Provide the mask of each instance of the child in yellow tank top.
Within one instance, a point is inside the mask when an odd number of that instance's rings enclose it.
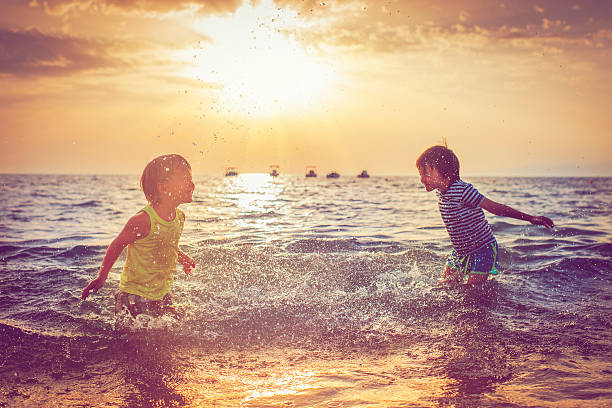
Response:
[[[194,261],[179,249],[178,242],[184,226],[185,214],[177,208],[181,204],[191,202],[194,189],[190,165],[181,155],[172,154],[157,157],[146,166],[141,177],[140,184],[149,204],[129,220],[121,232],[112,242],[107,250],[97,277],[90,282],[82,291],[82,300],[86,299],[91,291],[97,292],[104,284],[113,265],[127,246],[127,255],[119,286],[120,291],[116,296],[116,310],[125,306],[133,316],[144,312],[155,315],[161,314],[170,302],[170,292],[177,263],[181,263],[185,272],[189,273],[195,265]]]

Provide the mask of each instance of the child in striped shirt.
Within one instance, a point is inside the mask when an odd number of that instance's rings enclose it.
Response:
[[[496,274],[498,245],[484,214],[484,209],[496,215],[514,218],[550,228],[554,226],[552,220],[543,216],[532,216],[486,198],[471,185],[461,180],[459,174],[459,161],[453,151],[444,146],[433,146],[422,153],[415,163],[420,175],[421,181],[427,191],[438,190],[439,200],[439,209],[454,248],[447,259],[441,283],[454,283],[465,282],[469,285],[479,284],[487,280],[490,274]]]

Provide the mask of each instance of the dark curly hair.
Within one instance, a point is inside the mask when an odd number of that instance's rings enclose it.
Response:
[[[416,162],[416,166],[418,169],[422,169],[426,166],[437,169],[442,176],[446,177],[451,181],[455,181],[459,179],[459,167],[460,169],[459,160],[452,150],[449,149],[445,146],[438,145],[429,148],[422,153],[418,158]]]

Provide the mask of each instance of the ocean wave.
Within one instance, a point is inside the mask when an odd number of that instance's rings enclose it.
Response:
[[[564,249],[568,251],[584,251],[599,254],[603,256],[612,258],[612,243],[596,243],[584,245],[577,245],[576,243],[572,244],[568,244]]]
[[[9,256],[4,257],[4,260],[8,261],[12,260],[28,258],[32,258],[32,260],[36,260],[44,258],[52,257],[58,254],[61,250],[56,248],[45,246],[38,246],[36,247],[25,247],[13,252],[13,254]]]
[[[78,245],[68,248],[62,248],[46,246],[25,246],[4,246],[0,247],[0,255],[4,261],[10,261],[20,259],[26,259],[30,258],[33,261],[48,258],[60,257],[63,258],[87,258],[101,253],[107,248],[104,246],[96,246]]]
[[[244,385],[235,374],[247,373],[248,380],[274,381],[275,370],[284,375],[298,366],[332,383],[329,389],[348,379],[349,389],[340,384],[342,397],[361,385],[384,393],[369,372],[376,372],[392,387],[390,395],[418,376],[418,393],[423,379],[440,386],[440,398],[418,397],[417,405],[542,405],[560,403],[565,395],[573,405],[605,403],[605,365],[611,354],[612,251],[609,195],[612,179],[581,180],[571,179],[478,179],[480,191],[497,190],[522,212],[550,215],[558,226],[552,233],[541,227],[488,215],[499,242],[500,275],[477,287],[439,285],[438,280],[451,244],[432,195],[427,195],[415,177],[365,182],[310,180],[290,176],[262,189],[224,184],[222,176],[196,179],[198,200],[184,208],[188,218],[179,244],[198,264],[188,276],[178,267],[171,292],[177,313],[157,318],[145,315],[129,320],[114,315],[114,294],[118,289],[124,255],[113,267],[104,286],[81,302],[81,290],[96,274],[106,246],[125,223],[124,216],[142,208],[143,196],[135,190],[137,178],[34,176],[13,177],[0,176],[5,186],[1,212],[7,220],[0,228],[0,381],[8,405],[44,405],[49,395],[67,403],[95,406],[100,396],[90,390],[106,390],[103,401],[110,405],[197,405],[198,400],[173,398],[196,390],[201,395],[215,389],[211,381],[232,382],[215,395],[225,395]],[[311,389],[297,392],[304,402],[314,394],[331,401],[315,381]],[[503,397],[526,389],[537,397],[518,401]],[[486,395],[481,399],[471,399],[473,390]],[[21,219],[11,223],[10,212]],[[104,190],[104,201],[95,195]]]
[[[49,221],[56,222],[74,222],[74,218],[72,217],[59,217],[57,218],[52,219]]]
[[[30,193],[31,198],[32,197],[39,198],[56,198],[58,197],[54,194],[46,192],[38,191],[34,191]]]
[[[576,279],[599,278],[610,280],[608,271],[612,270],[612,259],[589,257],[570,257],[572,258],[556,259],[539,268],[526,268],[523,272],[528,274],[543,275],[549,276],[555,280],[560,279],[567,281],[575,281]]]
[[[437,252],[427,249],[410,249],[400,253],[371,252],[286,252],[283,248],[269,247],[262,249],[254,246],[213,248],[206,246],[196,249],[195,257],[199,266],[188,276],[177,274],[173,291],[176,304],[186,310],[185,319],[171,322],[168,331],[180,342],[203,342],[207,344],[234,346],[257,344],[328,344],[337,347],[370,346],[411,342],[414,337],[443,330],[445,325],[456,325],[479,310],[507,307],[509,290],[496,281],[490,282],[477,293],[465,288],[446,288],[436,286],[440,260]],[[74,333],[79,326],[91,333],[105,332],[108,339],[116,335],[113,330],[112,293],[117,283],[108,282],[105,288],[75,309],[83,279],[78,278],[79,288],[74,289],[75,271],[58,268],[50,268],[42,272],[46,279],[37,281],[44,286],[50,283],[56,286],[44,302],[36,301],[43,292],[30,300],[39,304],[38,311],[28,303],[21,307],[13,307],[11,318],[31,326],[63,328],[67,333]],[[550,276],[551,268],[572,269],[581,263],[553,263],[543,269]],[[568,273],[564,279],[574,279]]]
[[[30,239],[9,242],[13,244],[19,245],[25,248],[37,246],[44,246],[69,241],[84,241],[92,237],[88,235],[71,235],[67,233],[63,235],[50,238]],[[2,244],[1,240],[0,244]]]
[[[259,249],[255,247],[237,248],[204,248],[197,255],[197,262],[204,267],[195,270],[189,278],[185,278],[185,288],[178,283],[176,296],[186,300],[185,306],[193,317],[190,327],[215,333],[223,339],[266,340],[291,338],[302,341],[318,337],[322,341],[330,335],[352,342],[358,342],[375,339],[382,340],[392,333],[401,336],[405,334],[405,320],[419,314],[436,302],[426,302],[427,293],[431,290],[430,276],[421,270],[416,261],[428,263],[436,257],[429,251],[408,251],[396,254],[378,253],[357,253],[349,257],[340,253],[288,253],[279,248]],[[190,291],[188,281],[193,279],[201,283]],[[446,304],[437,313],[447,310]]]
[[[56,380],[72,371],[77,372],[92,359],[101,361],[109,355],[109,347],[118,342],[107,338],[102,343],[100,337],[93,333],[79,336],[68,336],[59,331],[36,331],[21,327],[12,321],[0,320],[0,347],[3,351],[0,372],[7,372],[16,371],[23,372],[24,368],[31,370],[40,369],[49,374]],[[37,381],[30,377],[29,381]]]
[[[7,213],[7,218],[13,221],[20,223],[27,223],[31,221],[31,217],[27,215],[23,215],[15,213],[16,212],[12,212],[8,214]]]
[[[530,257],[535,253],[548,252],[554,250],[559,247],[559,242],[554,240],[547,240],[543,242],[541,240],[537,240],[522,238],[513,241],[511,245],[512,250],[516,251],[520,251],[527,256]]]
[[[526,224],[511,223],[513,222],[506,221],[502,218],[489,218],[488,222],[492,229],[494,233],[505,233],[525,228]]]
[[[71,248],[61,251],[56,255],[60,257],[73,258],[82,258],[91,256],[99,254],[107,248],[104,246],[94,246],[82,245],[78,245]]]
[[[87,208],[92,207],[98,207],[102,205],[103,204],[99,201],[95,200],[90,200],[80,203],[74,204],[70,204],[70,206],[75,207],[83,207]]]
[[[573,227],[564,227],[556,226],[554,232],[555,236],[563,237],[586,236],[598,236],[607,235],[607,233],[596,229],[592,229]]]
[[[9,245],[4,245],[0,244],[0,256],[3,256],[7,255],[9,256],[18,252],[23,248],[19,246]]]
[[[221,217],[204,217],[202,218],[198,218],[190,219],[189,222],[200,223],[217,223],[223,220],[222,219]]]
[[[318,239],[300,239],[286,245],[285,249],[289,252],[311,253],[316,252],[322,253],[335,252],[360,251],[361,247],[357,239],[332,239],[328,240]]]
[[[361,248],[365,251],[395,253],[408,250],[406,246],[392,241],[369,241],[362,240],[360,243]],[[383,235],[377,236],[372,236],[372,238],[382,238],[391,239],[391,236]]]
[[[277,217],[280,215],[279,214],[273,211],[270,211],[266,212],[253,212],[239,215],[233,219],[253,219],[272,218]]]
[[[235,243],[238,240],[231,238],[221,238],[217,239],[206,239],[200,240],[190,245],[190,247],[197,248],[205,248],[218,247],[229,246]]]

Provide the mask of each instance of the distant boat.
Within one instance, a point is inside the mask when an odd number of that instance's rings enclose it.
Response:
[[[225,171],[225,176],[237,176],[238,174],[238,173],[235,168],[236,167],[227,167]]]
[[[270,165],[270,176],[275,177],[279,176],[279,171],[280,167],[277,165]]]
[[[333,171],[329,173],[326,176],[326,178],[338,178],[340,177],[339,173],[335,172],[337,171]]]
[[[359,178],[369,178],[370,176],[366,170],[362,170],[362,172],[356,176]]]
[[[318,177],[317,176],[316,171],[316,167],[314,166],[307,166],[306,168],[306,172],[305,177],[310,178]]]

